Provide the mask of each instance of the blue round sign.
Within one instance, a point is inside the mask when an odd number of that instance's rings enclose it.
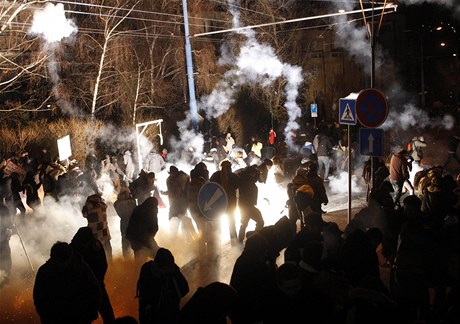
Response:
[[[198,205],[201,212],[208,220],[214,220],[221,216],[222,214],[226,212],[227,206],[227,195],[223,187],[219,184],[215,182],[209,182],[202,186],[198,194]]]

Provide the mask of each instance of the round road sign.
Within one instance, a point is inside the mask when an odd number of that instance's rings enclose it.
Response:
[[[198,194],[198,206],[202,214],[209,220],[216,220],[226,211],[227,207],[227,195],[224,189],[220,184],[213,182],[209,182],[202,186]]]
[[[388,115],[388,106],[386,98],[382,92],[376,89],[370,88],[360,92],[356,100],[356,114],[358,119],[363,126],[371,128],[379,127],[386,119]]]

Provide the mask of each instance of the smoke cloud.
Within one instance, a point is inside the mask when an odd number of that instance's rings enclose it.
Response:
[[[66,18],[63,4],[59,3],[55,5],[51,3],[47,3],[42,9],[35,10],[29,34],[41,37],[44,42],[43,46],[43,50],[47,56],[47,68],[51,82],[53,86],[52,92],[57,104],[64,113],[70,114],[81,117],[83,113],[71,105],[61,94],[60,88],[63,86],[60,80],[59,73],[59,65],[55,55],[60,42],[65,40],[72,41],[71,37],[77,33],[78,29],[73,21]]]
[[[64,38],[69,37],[77,32],[78,30],[75,24],[72,20],[66,18],[63,4],[59,3],[55,5],[51,3],[47,3],[43,9],[39,9],[35,11],[30,32],[33,35],[39,35],[48,43],[60,42]]]
[[[300,117],[301,112],[296,102],[299,86],[303,82],[302,71],[300,67],[281,62],[272,47],[266,44],[262,44],[257,41],[253,30],[244,30],[239,33],[244,35],[246,39],[238,54],[234,54],[226,43],[221,49],[221,56],[218,62],[221,65],[227,65],[231,68],[224,75],[223,79],[219,81],[213,91],[208,95],[203,96],[200,100],[199,105],[200,109],[204,110],[207,116],[211,118],[216,118],[228,111],[228,110],[235,101],[235,96],[240,87],[245,84],[258,85],[262,87],[266,87],[271,86],[276,79],[281,77],[288,81],[285,88],[286,96],[286,102],[283,104],[287,111],[288,119],[284,132],[288,141],[292,140],[289,135],[291,131],[299,128],[296,118]],[[240,28],[239,13],[235,5],[236,1],[228,0],[229,10],[233,17],[233,28]],[[288,145],[293,143],[288,142]]]
[[[435,128],[439,127],[450,131],[455,126],[455,120],[453,116],[449,115],[445,115],[441,117],[430,117],[426,111],[422,110],[411,103],[407,103],[402,106],[402,108],[390,110],[387,118],[385,122],[381,127],[385,130],[388,130],[394,128],[398,128],[403,130],[407,130],[413,128],[423,129],[427,127]]]

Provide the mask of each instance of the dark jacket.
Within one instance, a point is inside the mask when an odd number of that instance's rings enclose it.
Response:
[[[161,265],[157,260],[146,262],[141,269],[137,286],[139,302],[139,316],[140,324],[147,323],[164,323],[173,324],[179,322],[180,302],[181,298],[185,296],[189,291],[188,282],[181,272],[178,266],[174,263],[170,265],[166,266]]]
[[[136,202],[135,200],[128,191],[123,191],[118,194],[117,199],[114,203],[114,208],[117,214],[120,218],[120,228],[122,235],[126,235],[126,230],[128,226],[130,218],[133,212],[136,207]]]
[[[323,179],[314,172],[309,172],[306,176],[307,181],[306,182],[313,190],[314,194],[311,200],[310,206],[313,211],[321,213],[321,204],[328,204],[328,199],[324,185]]]
[[[224,189],[227,195],[228,204],[228,208],[235,207],[237,203],[237,188],[238,190],[240,180],[238,175],[230,171],[227,174],[227,183],[225,180],[224,171],[220,170],[213,173],[210,179],[211,182],[215,182],[221,185]]]
[[[73,255],[71,259],[70,263],[63,267],[55,261],[51,259],[39,268],[35,281],[33,292],[34,303],[42,323],[46,324],[79,323],[90,323],[98,318],[98,311],[101,295],[101,290],[99,284],[92,271],[89,265],[82,261],[79,256]]]
[[[158,230],[158,200],[154,197],[149,197],[140,205],[135,208],[131,216],[126,233],[126,238],[131,241],[135,241],[149,248],[151,247],[152,239],[156,234]]]
[[[155,197],[159,196],[155,184],[150,184],[148,178],[149,174],[143,170],[140,171],[139,177],[129,184],[129,189],[133,197],[137,199],[138,205],[142,204],[147,198],[152,196],[152,191],[154,191],[153,197],[154,195]]]
[[[316,150],[317,156],[329,156],[329,154],[332,149],[332,143],[328,136],[327,136],[323,134],[319,134],[318,137],[318,142]]]

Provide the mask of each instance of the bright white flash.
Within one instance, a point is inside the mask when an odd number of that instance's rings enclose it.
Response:
[[[48,3],[43,9],[35,10],[30,34],[39,35],[49,43],[60,42],[63,38],[68,37],[77,32],[77,28],[75,24],[72,20],[66,18],[63,4],[59,3],[56,5]]]

